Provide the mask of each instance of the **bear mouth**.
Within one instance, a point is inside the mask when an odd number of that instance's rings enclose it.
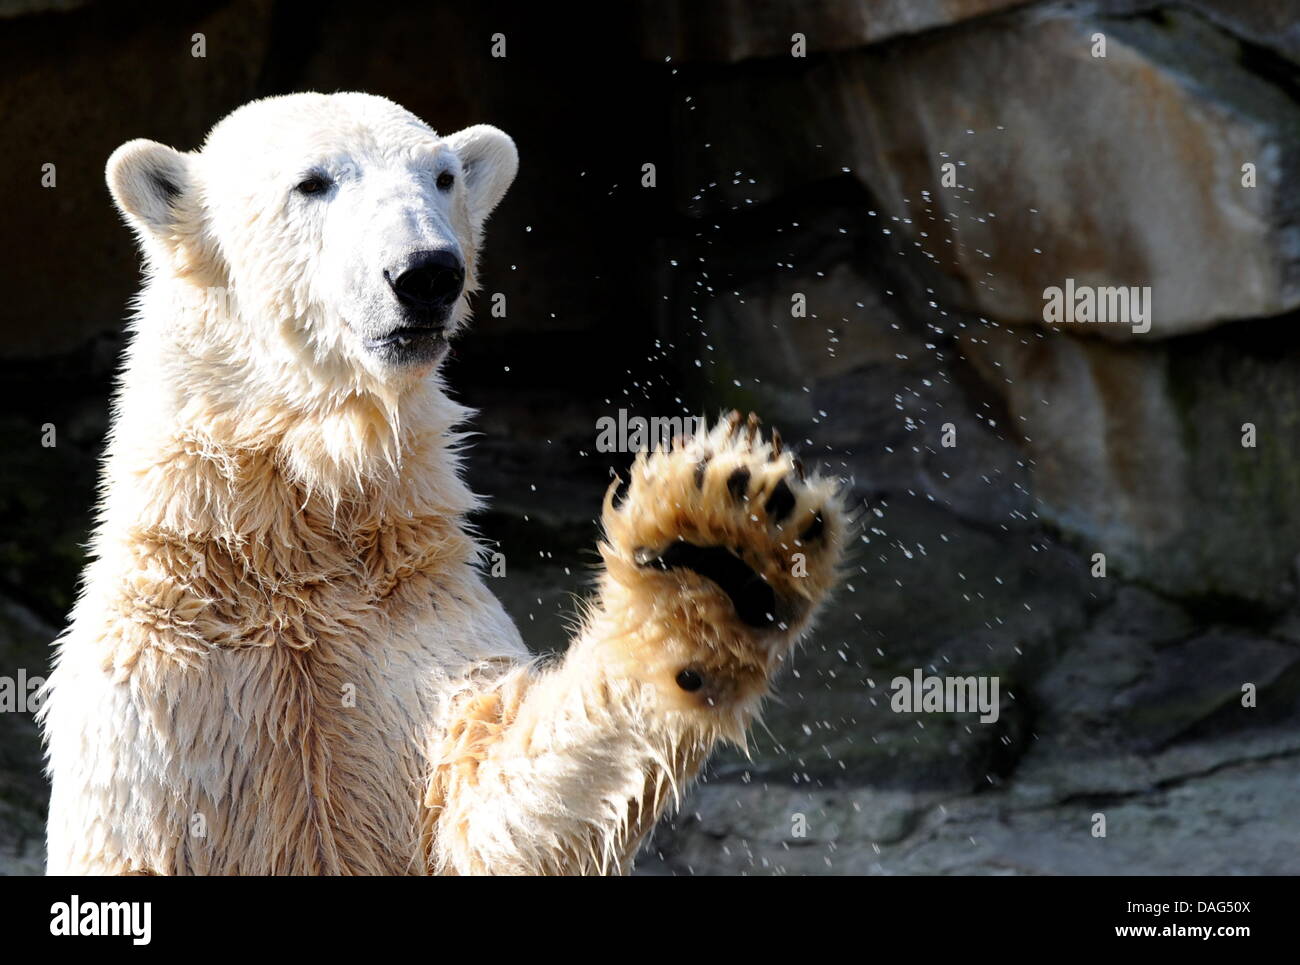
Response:
[[[416,342],[432,340],[441,340],[444,335],[444,328],[440,325],[416,325],[399,327],[382,336],[366,340],[365,344],[367,348],[376,349],[401,348],[406,347]]]
[[[446,346],[445,328],[441,325],[413,325],[399,327],[381,336],[365,340],[364,347],[388,361],[398,363],[427,361],[441,352]]]

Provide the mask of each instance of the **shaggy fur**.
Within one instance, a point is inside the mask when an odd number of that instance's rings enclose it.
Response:
[[[391,324],[379,260],[441,239],[464,253],[471,288],[484,220],[515,174],[514,144],[486,126],[442,139],[410,114],[378,97],[297,94],[245,106],[216,128],[202,151],[184,154],[150,142],[129,142],[109,160],[109,186],[146,252],[147,268],[105,458],[100,509],[82,592],[63,637],[42,712],[53,784],[47,845],[51,873],[180,874],[612,873],[626,871],[646,833],[722,737],[741,741],[774,672],[833,583],[846,527],[832,484],[804,476],[793,457],[733,418],[678,449],[637,458],[626,493],[606,497],[599,587],[568,653],[549,667],[535,662],[478,572],[482,554],[463,522],[478,503],[459,478],[456,428],[469,414],[446,396],[434,363],[392,366],[366,355],[362,336]],[[678,542],[731,549],[775,592],[774,626],[748,627],[721,586],[687,567],[656,565],[656,554]],[[303,171],[322,167],[336,180],[337,195],[307,201],[292,192]],[[434,187],[434,165],[457,174],[453,191]],[[462,299],[448,323],[453,331],[468,313]]]

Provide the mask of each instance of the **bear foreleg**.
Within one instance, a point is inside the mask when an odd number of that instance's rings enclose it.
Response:
[[[433,750],[435,766],[427,796],[426,844],[431,871],[446,873],[557,874],[625,872],[654,822],[694,777],[720,738],[741,744],[775,673],[832,587],[850,526],[834,481],[805,475],[802,466],[779,442],[761,438],[756,417],[744,422],[734,413],[709,432],[634,461],[629,484],[612,486],[604,502],[601,552],[605,565],[597,595],[562,661],[550,669],[532,665],[496,672],[485,666],[449,704],[448,722]]]

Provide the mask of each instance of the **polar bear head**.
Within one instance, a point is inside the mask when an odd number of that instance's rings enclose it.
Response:
[[[149,276],[136,325],[170,340],[197,367],[206,365],[213,382],[237,387],[241,393],[271,392],[302,401],[411,384],[431,372],[467,315],[485,221],[515,177],[519,157],[509,136],[484,124],[443,137],[411,113],[384,98],[359,93],[311,94],[269,98],[241,107],[215,127],[200,150],[186,153],[149,140],[131,140],[112,154],[105,173],[113,198],[140,238]],[[184,300],[188,310],[159,309],[159,298]]]

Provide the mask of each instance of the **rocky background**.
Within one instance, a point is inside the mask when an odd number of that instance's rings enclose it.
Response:
[[[611,5],[600,22],[541,5],[244,0],[198,3],[0,0],[4,300],[0,312],[0,676],[41,675],[77,585],[116,357],[139,262],[102,186],[102,163],[119,142],[142,135],[191,149],[222,114],[254,96],[303,89],[361,89],[393,97],[446,131],[488,120],[516,136],[524,167],[489,231],[486,292],[507,295],[506,317],[481,316],[448,368],[459,397],[482,409],[471,463],[474,485],[494,498],[479,524],[507,561],[497,587],[535,649],[562,650],[575,596],[589,586],[596,509],[610,472],[629,457],[595,452],[598,418],[753,408],[849,483],[865,522],[843,593],[785,679],[748,756],[725,752],[644,852],[643,873],[1300,874],[1300,511],[1300,14],[1289,0],[1045,3],[986,0],[692,0]],[[39,871],[45,790],[30,713],[0,713],[0,871]],[[893,713],[890,680],[920,667],[928,674],[997,674],[1002,717]],[[1152,330],[1042,323],[1044,288],[1083,284],[1151,287]],[[505,35],[506,57],[491,57],[493,34]]]

